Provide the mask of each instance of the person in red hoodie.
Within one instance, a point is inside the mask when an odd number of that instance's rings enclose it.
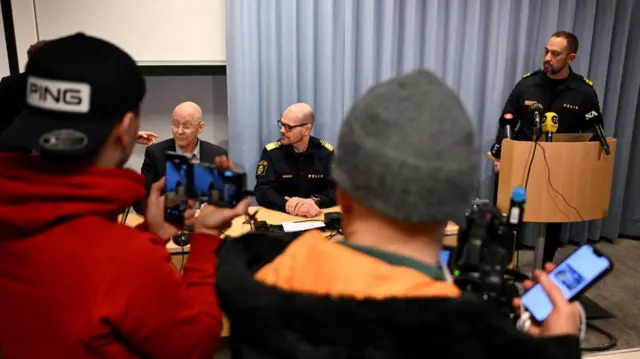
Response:
[[[154,185],[148,203],[145,229],[117,224],[117,215],[145,196],[144,177],[123,167],[132,151],[139,128],[139,108],[145,94],[145,81],[135,62],[127,53],[108,42],[79,33],[47,42],[29,61],[26,69],[27,87],[25,110],[0,138],[0,144],[9,148],[32,149],[25,153],[7,153],[0,156],[0,349],[6,358],[212,358],[220,340],[222,318],[214,288],[215,283],[216,251],[221,242],[216,230],[237,216],[246,213],[248,200],[233,209],[222,209],[207,205],[195,219],[191,210],[185,215],[186,223],[193,225],[190,255],[182,277],[170,263],[165,243],[178,230],[163,220],[162,180]],[[217,166],[231,166],[227,158],[217,158]]]

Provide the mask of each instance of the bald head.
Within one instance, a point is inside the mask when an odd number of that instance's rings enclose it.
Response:
[[[309,124],[313,125],[314,119],[314,114],[311,106],[305,103],[298,103],[291,105],[284,111],[283,116],[291,119],[292,120],[296,121],[296,124]]]
[[[172,119],[177,117],[182,118],[192,118],[198,121],[202,121],[202,111],[200,107],[196,103],[192,102],[184,102],[176,106],[172,114]]]
[[[300,147],[301,151],[305,149],[308,143],[314,122],[314,114],[312,108],[308,104],[302,103],[298,103],[291,105],[283,112],[280,124],[281,142],[286,145],[292,145]]]
[[[174,110],[172,114],[172,126],[173,136],[178,146],[184,151],[189,151],[196,147],[198,134],[202,131],[204,124],[202,121],[202,111],[200,107],[193,102],[185,102],[178,105]]]

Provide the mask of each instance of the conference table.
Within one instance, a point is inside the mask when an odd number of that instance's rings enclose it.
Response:
[[[249,208],[249,213],[254,214],[255,212],[257,221],[265,221],[271,225],[279,225],[286,222],[296,222],[314,220],[324,221],[324,213],[335,212],[340,212],[340,207],[336,206],[325,209],[319,216],[312,218],[298,217],[281,212],[257,206]],[[171,263],[181,272],[184,264],[188,259],[188,254],[190,250],[190,246],[179,247],[170,240],[166,246],[167,250],[171,253]],[[244,216],[233,219],[231,227],[224,231],[225,236],[236,237],[251,231],[251,227],[247,222],[246,218]],[[454,222],[449,222],[445,230],[444,245],[455,246],[458,231],[458,227]],[[135,213],[130,213],[126,219],[126,225],[131,226],[136,226],[144,220],[143,217]],[[223,317],[223,337],[229,336],[229,323],[226,317]],[[333,240],[340,239],[340,236],[334,236]]]
[[[279,225],[285,222],[295,222],[313,220],[317,220],[324,221],[324,213],[335,212],[340,212],[340,207],[336,206],[324,209],[320,215],[312,218],[300,217],[258,206],[254,206],[249,209],[250,214],[256,213],[256,219],[259,221],[265,221],[271,225]],[[232,221],[231,227],[224,231],[225,236],[235,237],[250,232],[251,227],[247,222],[245,217],[238,217]],[[456,238],[458,231],[458,227],[454,222],[449,222],[445,230],[444,244],[450,246],[456,246]],[[179,255],[188,254],[190,250],[190,246],[179,247],[172,241],[168,241],[166,248],[173,255]],[[137,225],[143,221],[143,217],[135,213],[132,213],[127,216],[126,224],[133,227]],[[336,235],[336,239],[341,238]]]

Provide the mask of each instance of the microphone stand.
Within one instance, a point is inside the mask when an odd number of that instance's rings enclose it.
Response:
[[[507,124],[506,126],[505,124],[504,134],[506,139],[511,139],[513,138],[512,129],[511,131],[511,126]]]
[[[602,125],[596,123],[595,128],[598,136],[600,140],[602,146],[606,155],[609,156],[611,152],[609,147],[607,138],[604,132]]]
[[[534,129],[533,138],[534,142],[537,142],[538,139],[541,134],[541,129],[540,112],[536,110],[534,112],[534,122],[535,126]]]

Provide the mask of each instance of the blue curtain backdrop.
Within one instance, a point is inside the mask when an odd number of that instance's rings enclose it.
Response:
[[[485,164],[479,173],[478,197],[492,198],[494,174],[485,154],[493,141],[502,107],[509,92],[522,75],[541,67],[544,45],[551,34],[558,30],[572,31],[579,37],[580,49],[572,68],[592,80],[603,106],[607,134],[618,137],[616,168],[609,216],[603,220],[565,226],[563,237],[582,242],[587,239],[616,238],[621,233],[640,236],[640,141],[640,121],[638,105],[640,81],[640,38],[631,34],[640,34],[640,1],[627,0],[349,0],[227,0],[227,68],[230,154],[237,161],[245,164],[252,175],[263,145],[280,137],[276,123],[285,107],[296,102],[307,102],[314,108],[317,120],[314,135],[335,144],[341,122],[351,103],[373,84],[417,68],[426,68],[435,72],[460,95],[476,126],[482,150],[477,156]]]

